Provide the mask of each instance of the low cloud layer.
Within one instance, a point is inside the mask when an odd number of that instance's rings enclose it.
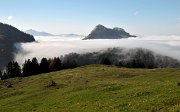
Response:
[[[19,62],[21,64],[23,63],[25,59],[30,59],[36,56],[39,60],[43,57],[51,58],[74,52],[81,53],[91,52],[103,50],[109,48],[120,47],[128,49],[135,48],[143,48],[148,49],[155,52],[155,53],[167,56],[180,60],[180,36],[149,36],[147,37],[141,37],[124,39],[114,40],[80,40],[83,38],[73,37],[75,38],[67,37],[35,37],[37,41],[38,42],[30,43],[16,44],[16,47],[21,50],[16,54],[15,60]]]

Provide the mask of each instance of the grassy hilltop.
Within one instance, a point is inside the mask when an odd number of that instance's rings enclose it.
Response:
[[[169,111],[180,111],[180,83],[180,69],[138,69],[120,68],[112,66],[96,65],[88,65],[90,66],[79,67],[79,68],[63,70],[58,72],[47,73],[29,77],[21,78],[8,79],[4,81],[0,81],[0,112],[64,112],[117,112],[134,111],[138,112],[145,111],[160,111],[164,112]]]

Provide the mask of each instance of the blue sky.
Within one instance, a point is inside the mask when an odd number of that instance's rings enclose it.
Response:
[[[86,35],[98,24],[102,24],[108,27],[115,27],[113,26],[121,27],[133,34],[140,35],[180,35],[180,0],[0,0],[0,22],[8,23],[22,30],[33,29],[41,31],[44,31],[56,34],[67,33],[74,33]]]

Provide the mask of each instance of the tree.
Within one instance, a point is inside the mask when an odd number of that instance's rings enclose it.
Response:
[[[49,71],[53,72],[51,71],[57,71],[62,69],[62,64],[60,58],[56,58],[56,57],[50,61],[49,67]]]
[[[24,77],[32,75],[31,70],[31,65],[32,61],[31,63],[30,59],[24,61],[26,62],[23,64],[23,70],[22,68],[23,72],[22,70],[23,74]]]
[[[39,64],[36,58],[34,57],[32,60],[32,62],[29,58],[27,61],[25,59],[25,63],[23,65],[23,76],[29,76],[39,74],[40,72]]]
[[[49,63],[47,59],[46,58],[42,58],[41,62],[40,63],[40,72],[43,73],[48,73],[49,71]]]
[[[6,65],[7,78],[13,78],[13,63],[15,62],[9,62],[7,66]]]
[[[8,78],[20,77],[21,75],[21,69],[18,63],[19,62],[17,62],[12,61],[11,63],[10,61],[6,67],[7,77]]]
[[[0,70],[0,79],[3,80],[2,72]]]
[[[101,64],[107,65],[111,65],[112,64],[108,58],[109,57],[106,57],[102,59],[100,63]]]
[[[62,68],[62,62],[59,57],[55,59],[56,65],[56,70],[61,70]]]
[[[31,71],[33,76],[34,75],[41,73],[40,72],[39,64],[36,58],[34,57],[32,60],[31,67]]]
[[[21,69],[18,63],[19,62],[14,62],[13,65],[13,73],[15,76],[16,77],[21,77]]]

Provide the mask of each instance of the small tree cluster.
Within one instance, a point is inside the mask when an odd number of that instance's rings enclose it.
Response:
[[[55,71],[61,70],[62,68],[62,64],[60,58],[56,58],[55,56],[55,58],[50,60],[49,63],[50,61],[49,66],[49,70],[50,72]]]
[[[23,76],[27,77],[25,76],[37,75],[35,74],[45,73],[61,70],[62,68],[61,62],[60,58],[56,58],[55,56],[55,58],[47,60],[46,58],[42,58],[41,62],[39,64],[36,58],[33,58],[31,61],[30,59],[26,60],[24,64],[23,65],[23,70],[22,68]]]
[[[18,63],[13,61],[11,63],[10,61],[6,67],[6,70],[3,75],[2,72],[0,73],[1,79],[5,79],[9,78],[20,77],[21,75],[21,69]]]
[[[23,64],[23,76],[28,76],[35,75],[40,73],[40,69],[39,71],[40,67],[39,64],[36,58],[34,58],[31,60],[29,59],[24,61],[26,62]]]

